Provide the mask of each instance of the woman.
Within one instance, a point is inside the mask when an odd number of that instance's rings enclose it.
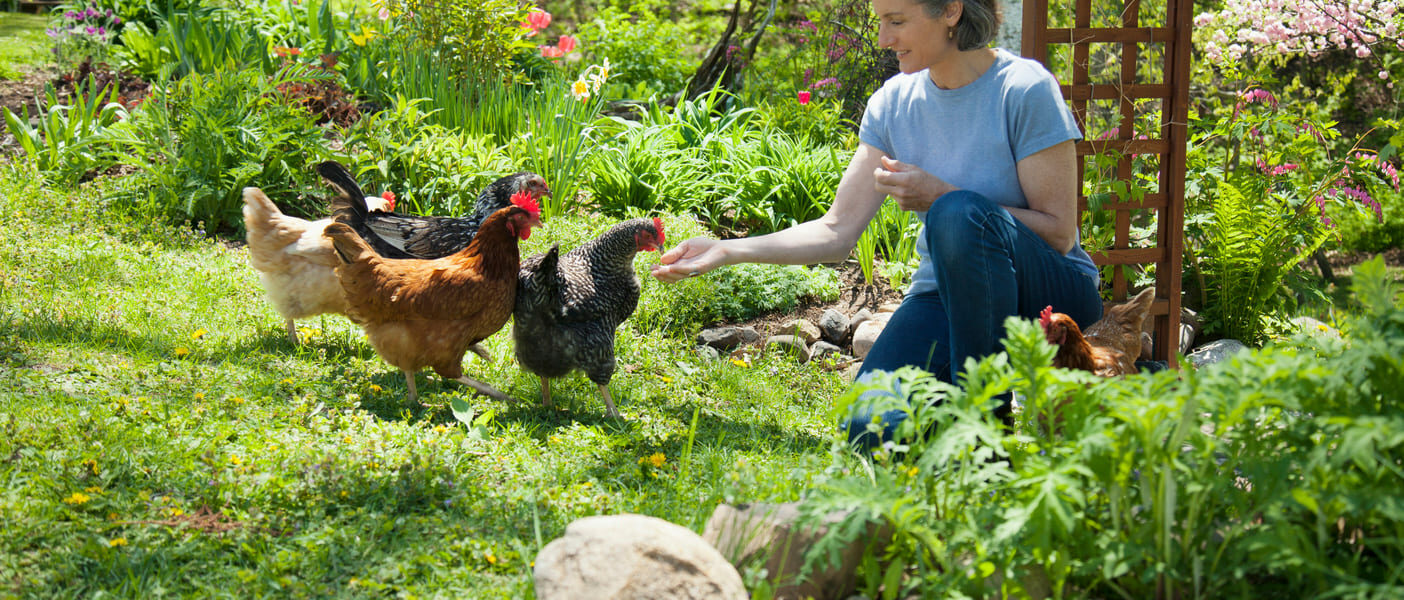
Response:
[[[872,0],[879,22],[879,45],[894,50],[901,70],[870,98],[860,127],[860,144],[841,179],[833,206],[823,217],[769,235],[735,240],[689,239],[666,253],[652,275],[667,283],[739,262],[806,264],[844,261],[886,197],[922,217],[924,227],[916,246],[921,262],[904,300],[864,361],[859,374],[914,365],[952,383],[968,357],[980,357],[1000,351],[1004,320],[1013,314],[1033,319],[1045,305],[1087,324],[1102,316],[1096,267],[1079,245],[1074,143],[1082,137],[1052,75],[1038,63],[986,46],[997,32],[1000,16],[995,0]],[[875,416],[859,412],[845,424],[851,439],[870,446],[880,441],[864,432]],[[904,414],[897,410],[880,416],[889,436]],[[1008,400],[995,413],[1007,419]]]

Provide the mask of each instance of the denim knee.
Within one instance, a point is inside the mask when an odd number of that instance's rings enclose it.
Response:
[[[962,260],[967,257],[972,244],[978,241],[980,234],[979,227],[991,217],[1006,218],[1009,213],[979,193],[966,190],[957,190],[943,195],[937,199],[927,211],[924,219],[929,250],[934,261]]]

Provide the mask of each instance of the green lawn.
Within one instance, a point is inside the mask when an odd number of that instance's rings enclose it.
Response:
[[[606,420],[594,386],[580,375],[552,385],[560,411],[539,407],[537,380],[515,368],[506,329],[487,342],[498,361],[467,360],[466,370],[523,400],[508,404],[473,396],[425,371],[418,379],[426,409],[405,404],[403,376],[377,358],[359,330],[340,316],[304,322],[305,346],[292,346],[242,252],[184,230],[127,221],[100,201],[97,186],[66,196],[39,188],[32,173],[0,164],[0,427],[0,595],[31,597],[190,595],[529,597],[531,558],[572,520],[588,515],[630,512],[656,516],[700,531],[717,502],[794,499],[828,466],[832,400],[844,386],[837,374],[765,359],[745,366],[696,358],[690,338],[621,328],[620,369],[611,387],[626,420]],[[456,398],[471,403],[480,427],[459,423],[448,406]]]
[[[42,64],[48,59],[51,43],[44,31],[49,17],[45,15],[37,15],[7,12],[0,12],[0,78],[12,80],[22,79],[23,73],[34,65]]]

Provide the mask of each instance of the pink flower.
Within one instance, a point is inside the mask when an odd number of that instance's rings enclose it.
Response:
[[[544,45],[539,47],[540,52],[542,57],[547,58],[558,58],[564,56],[565,52],[556,46]]]
[[[568,54],[576,48],[577,42],[576,38],[568,35],[561,35],[557,45],[563,54]]]
[[[552,18],[550,14],[544,11],[536,10],[532,10],[527,16],[529,26],[536,30],[544,29],[549,26]]]
[[[378,12],[378,16],[380,20],[385,21],[389,19],[391,15],[389,9],[385,7],[381,7]]]
[[[806,105],[810,102],[811,98],[811,92],[807,91],[799,91],[797,94],[798,101],[800,105]]]

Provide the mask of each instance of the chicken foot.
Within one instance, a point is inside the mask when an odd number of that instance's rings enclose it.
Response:
[[[285,326],[290,342],[294,345],[299,345],[300,342],[295,321],[292,319],[285,319]]]
[[[499,400],[508,401],[514,400],[512,397],[485,383],[475,380],[464,375],[453,380],[473,388],[479,393]]]
[[[554,408],[550,398],[549,378],[541,377],[541,384],[543,405],[547,408]]]

